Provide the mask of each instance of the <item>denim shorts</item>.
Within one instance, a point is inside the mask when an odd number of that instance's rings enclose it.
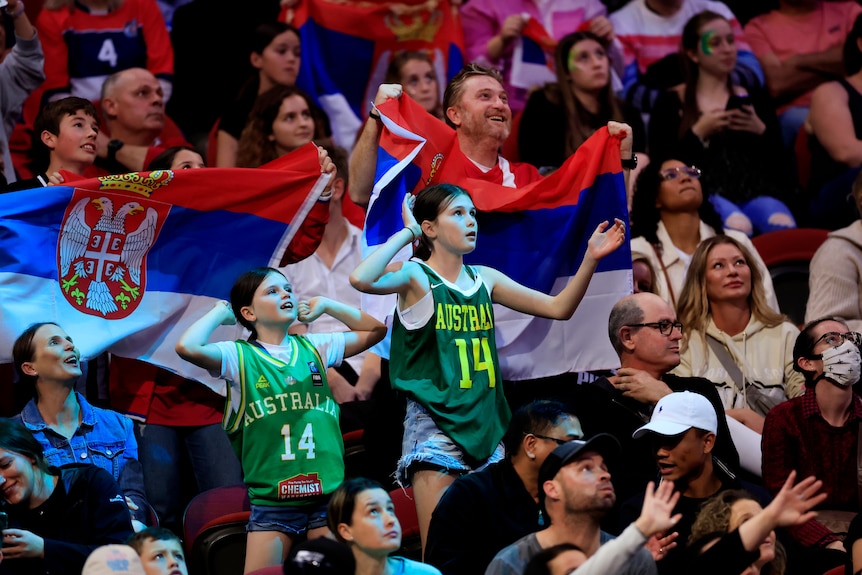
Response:
[[[416,466],[420,465],[424,468],[429,468],[458,475],[466,474],[483,469],[489,465],[500,461],[505,456],[502,441],[488,459],[473,468],[468,464],[461,449],[437,427],[430,414],[419,403],[408,399],[404,428],[405,426],[402,448],[402,456],[399,461],[396,472],[396,481],[403,487],[409,486]]]
[[[250,517],[246,530],[250,532],[259,531],[274,531],[284,533],[292,537],[304,534],[309,530],[327,526],[327,504],[318,502],[300,506],[269,506],[252,504]]]

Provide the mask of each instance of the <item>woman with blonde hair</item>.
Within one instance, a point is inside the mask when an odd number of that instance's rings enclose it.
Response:
[[[764,415],[776,404],[803,393],[804,379],[793,368],[793,347],[799,330],[783,315],[769,308],[762,284],[761,272],[753,263],[752,254],[742,243],[728,236],[718,235],[701,242],[694,253],[678,305],[678,317],[684,326],[680,365],[673,372],[679,375],[703,377],[715,383],[728,415],[761,434]]]

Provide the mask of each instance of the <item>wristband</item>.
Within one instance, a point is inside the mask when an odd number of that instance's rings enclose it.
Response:
[[[371,119],[372,118],[377,121],[381,121],[381,117],[379,113],[377,112],[376,108],[372,108],[368,115]]]
[[[116,162],[116,155],[119,150],[124,146],[124,142],[118,139],[113,139],[108,142],[107,148],[107,160],[111,162]]]
[[[638,164],[638,159],[636,154],[633,152],[631,158],[627,159],[622,159],[621,164],[624,169],[632,170],[636,168]]]
[[[406,225],[404,229],[408,230],[411,234],[411,244],[414,243],[415,243],[418,238],[413,230],[407,226]]]

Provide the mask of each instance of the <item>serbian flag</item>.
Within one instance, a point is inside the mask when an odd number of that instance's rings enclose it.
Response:
[[[405,193],[443,182],[457,184],[470,191],[478,211],[479,235],[476,249],[465,257],[465,263],[488,266],[502,271],[520,283],[547,293],[558,293],[576,272],[583,258],[589,237],[600,222],[617,218],[628,221],[624,180],[620,165],[619,141],[604,128],[595,133],[560,169],[544,179],[518,189],[464,176],[463,161],[467,161],[458,148],[455,132],[429,115],[406,95],[379,106],[384,128],[380,141],[376,178],[364,229],[364,249],[367,254],[404,226],[399,211]],[[619,361],[605,334],[610,310],[620,298],[632,292],[631,253],[628,241],[600,261],[589,287],[574,316],[566,322],[532,317],[495,305],[498,350],[505,380],[522,380],[574,372],[618,367]],[[368,311],[382,318],[393,315],[395,297],[370,296],[363,301]]]
[[[92,358],[107,350],[118,355],[150,362],[223,391],[223,383],[179,358],[173,348],[179,336],[219,300],[228,299],[231,286],[240,274],[257,266],[280,266],[286,253],[305,256],[313,252],[323,233],[329,205],[316,201],[331,176],[321,175],[316,146],[310,144],[259,169],[208,169],[136,173],[74,181],[73,185],[41,188],[0,195],[0,362],[10,362],[13,342],[24,329],[34,322],[55,321],[71,335],[84,358]],[[241,338],[242,330],[234,325],[218,328],[212,341]]]
[[[282,10],[281,19],[300,29],[304,62],[314,64],[302,66],[296,83],[312,96],[328,115],[332,128],[334,141],[340,146],[350,149],[380,85],[384,80],[391,59],[400,51],[423,51],[428,53],[434,63],[441,93],[450,79],[463,67],[463,36],[457,7],[450,5],[449,0],[409,0],[398,3],[378,1],[333,3],[327,0],[302,0],[296,7]]]
[[[520,36],[514,46],[510,82],[514,86],[519,88],[528,89],[557,81],[554,69],[554,53],[557,42],[547,31],[538,20],[528,14],[524,14],[527,21]]]

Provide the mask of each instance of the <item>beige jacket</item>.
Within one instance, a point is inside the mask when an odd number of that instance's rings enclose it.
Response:
[[[851,331],[862,331],[862,223],[858,220],[849,226],[832,232],[815,254],[810,264],[809,286],[810,292],[805,315],[806,322],[825,317],[839,317],[844,319]]]
[[[664,248],[661,259],[667,272],[665,275],[656,252],[651,244],[644,237],[639,237],[631,239],[631,247],[633,259],[643,258],[647,260],[653,268],[657,277],[657,293],[675,308],[679,299],[685,279],[685,265],[669,236],[663,222],[659,221],[657,231],[657,237]],[[752,243],[746,235],[735,230],[726,229],[725,234],[736,240],[750,251],[755,259],[754,263],[759,269],[763,278],[763,285],[767,302],[775,311],[780,311],[769,272]],[[702,241],[716,235],[715,230],[701,221],[700,226],[700,237]]]
[[[710,316],[706,333],[718,340],[729,353],[750,386],[745,389],[739,389],[722,363],[707,343],[707,339],[701,332],[693,331],[690,335],[679,366],[672,371],[677,375],[703,377],[715,383],[725,409],[749,407],[763,416],[774,404],[804,394],[804,379],[802,374],[793,370],[793,346],[800,331],[788,321],[774,327],[768,327],[752,317],[743,332],[731,336],[717,328]]]

